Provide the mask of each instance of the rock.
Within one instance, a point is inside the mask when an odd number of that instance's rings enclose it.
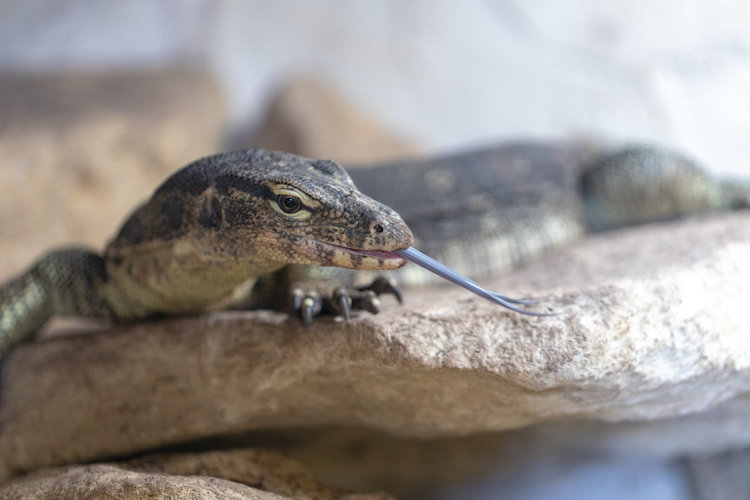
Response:
[[[102,248],[134,206],[143,201],[169,173],[200,156],[214,153],[219,147],[224,124],[222,96],[217,84],[207,75],[175,69],[145,73],[81,73],[23,76],[6,73],[0,77],[0,220],[0,281],[21,270],[52,245],[76,243]]]
[[[314,479],[301,465],[278,454],[262,450],[242,449],[197,453],[151,455],[127,462],[104,464],[95,464],[43,470],[0,485],[0,497],[5,498],[31,498],[56,500],[75,499],[85,497],[129,499],[153,498],[188,499],[200,498],[269,500],[287,498],[331,500],[386,500],[394,498],[386,494],[351,494],[325,487]]]
[[[659,439],[643,438],[644,445],[678,451],[696,442],[739,445],[750,443],[749,426],[720,429],[708,424],[685,445],[684,433],[664,433],[664,419],[687,416],[700,421],[701,411],[730,407],[733,418],[746,419],[750,411],[750,343],[747,336],[750,318],[742,312],[750,297],[750,214],[746,212],[642,227],[591,237],[504,277],[483,281],[491,288],[513,296],[533,296],[562,315],[542,319],[518,315],[449,286],[410,291],[405,308],[388,303],[380,315],[361,314],[348,322],[321,319],[310,330],[276,312],[228,312],[119,327],[82,335],[58,335],[18,347],[4,362],[0,411],[0,470],[3,476],[42,467],[88,461],[214,437],[274,428],[325,425],[365,426],[404,436],[434,438],[498,432],[552,421],[653,422]]]
[[[276,500],[290,497],[268,493],[230,481],[222,480],[210,477],[193,477],[173,476],[156,473],[127,471],[113,465],[87,465],[55,469],[46,469],[0,487],[0,496],[7,499],[72,500],[82,498],[100,498],[135,499],[152,498],[189,499],[233,499]]]
[[[414,142],[404,138],[378,122],[376,118],[357,108],[336,90],[320,82],[306,79],[295,79],[277,91],[255,132],[252,142],[254,146],[291,152],[314,158],[328,158],[347,163],[363,163],[414,156],[420,151]]]

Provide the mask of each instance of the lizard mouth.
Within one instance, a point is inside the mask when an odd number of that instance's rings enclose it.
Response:
[[[392,251],[368,250],[356,249],[330,243],[321,242],[316,240],[315,243],[331,253],[331,264],[336,266],[348,268],[367,270],[390,270],[397,269],[406,264],[408,260]]]
[[[406,262],[406,259],[399,255],[394,252],[387,251],[373,250],[360,250],[342,246],[336,245],[331,245],[334,247],[343,251],[348,252],[355,255],[360,255],[367,256],[380,259],[385,259],[396,260]]]

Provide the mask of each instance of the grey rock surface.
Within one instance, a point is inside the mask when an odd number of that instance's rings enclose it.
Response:
[[[42,467],[87,461],[216,436],[287,426],[336,425],[364,426],[411,437],[447,437],[502,431],[550,421],[648,422],[701,413],[727,401],[734,415],[750,414],[747,393],[750,380],[750,317],[743,313],[750,296],[750,213],[738,213],[630,229],[591,237],[506,276],[481,282],[511,296],[527,295],[543,299],[545,305],[563,314],[541,319],[514,314],[449,286],[410,291],[404,308],[389,304],[379,316],[361,314],[349,322],[324,319],[308,330],[281,314],[231,312],[120,327],[78,335],[62,332],[17,348],[3,364],[0,410],[0,470],[3,476]],[[732,434],[735,446],[750,442],[750,431],[740,427]],[[662,445],[676,447],[668,438]]]

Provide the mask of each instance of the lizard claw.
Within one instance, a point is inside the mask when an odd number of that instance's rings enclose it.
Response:
[[[394,295],[398,301],[402,301],[401,292],[392,280],[382,276],[375,279],[370,285],[359,288],[353,288],[341,287],[334,289],[330,295],[322,294],[320,290],[316,289],[307,290],[304,285],[299,284],[291,288],[289,297],[294,315],[300,318],[306,327],[310,327],[318,316],[322,315],[341,316],[346,320],[350,319],[353,311],[363,310],[375,314],[380,312],[381,303],[379,295],[389,293]]]
[[[356,289],[360,291],[373,291],[377,296],[388,293],[393,294],[399,303],[399,304],[403,304],[403,298],[401,290],[393,279],[383,276],[377,276],[369,285]]]
[[[339,288],[334,291],[332,298],[332,309],[337,313],[343,316],[347,320],[349,320],[351,315],[352,299],[348,292],[345,288]]]
[[[302,302],[302,307],[300,312],[302,316],[304,323],[306,327],[310,327],[312,325],[314,318],[315,304],[316,304],[315,300],[311,297],[306,297]]]
[[[293,288],[290,294],[292,298],[292,308],[295,312],[301,310],[302,306],[302,302],[304,298],[304,292],[299,288]]]
[[[323,307],[323,302],[319,294],[314,291],[307,292],[295,286],[291,291],[292,306],[294,313],[302,319],[305,326],[310,327],[314,320],[315,316],[319,315]]]

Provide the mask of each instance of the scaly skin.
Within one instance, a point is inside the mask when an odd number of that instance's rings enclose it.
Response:
[[[542,253],[576,240],[588,232],[605,230],[713,211],[750,207],[750,183],[744,181],[720,182],[684,155],[657,147],[636,145],[611,152],[569,143],[551,144],[518,141],[496,147],[443,156],[396,161],[369,168],[351,170],[351,176],[362,191],[398,211],[414,232],[416,247],[451,268],[470,277],[481,277],[506,271]],[[437,281],[434,276],[413,265],[397,271],[405,283],[422,283]]]
[[[236,289],[293,263],[367,270],[391,270],[402,266],[406,260],[390,252],[410,246],[413,239],[410,230],[395,211],[359,192],[346,172],[334,162],[308,159],[285,153],[250,150],[211,156],[190,164],[169,178],[146,203],[134,212],[101,257],[87,250],[63,249],[46,254],[33,268],[0,288],[0,356],[54,315],[98,317],[122,321],[161,315],[197,314],[228,300]]]
[[[236,306],[228,299],[238,287],[255,282],[252,294],[240,304],[244,308],[278,308],[289,302],[308,324],[317,313],[348,314],[348,307],[377,311],[377,293],[392,290],[381,279],[363,292],[340,287],[340,276],[321,266],[376,270],[395,269],[405,262],[393,254],[368,255],[342,248],[388,252],[410,246],[413,237],[398,213],[359,192],[348,175],[334,162],[310,160],[293,155],[255,150],[218,155],[199,160],[173,175],[159,188],[148,203],[136,210],[101,257],[87,250],[65,249],[49,253],[27,272],[0,288],[0,356],[55,314],[129,320],[158,315],[194,314],[216,307]],[[600,230],[727,208],[744,208],[750,204],[750,190],[746,183],[720,184],[683,156],[652,147],[632,147],[608,155],[583,147],[518,143],[495,148],[430,159],[403,161],[352,171],[355,181],[369,194],[400,211],[418,236],[417,247],[465,275],[482,276],[502,271],[548,249],[567,243],[589,230]],[[300,200],[300,210],[286,214],[279,204],[288,195]],[[329,284],[329,296],[297,284],[312,280]],[[424,281],[425,274],[411,268],[406,281]]]

